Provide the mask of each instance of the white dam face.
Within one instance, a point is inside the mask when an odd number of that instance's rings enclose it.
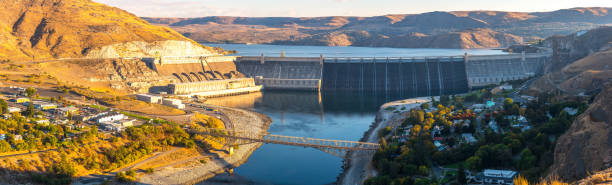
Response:
[[[282,89],[284,85],[289,89],[303,83],[304,79],[321,80],[320,88],[324,91],[338,90],[351,91],[380,92],[402,93],[406,91],[413,91],[417,94],[428,96],[432,95],[462,93],[473,87],[485,86],[511,80],[525,79],[539,73],[550,56],[545,54],[509,54],[505,55],[453,56],[449,57],[363,58],[336,57],[332,58],[312,57],[237,57],[236,66],[238,71],[250,77],[261,77],[262,85]]]

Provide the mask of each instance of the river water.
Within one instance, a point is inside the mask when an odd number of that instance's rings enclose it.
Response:
[[[248,109],[268,115],[273,121],[270,126],[269,133],[282,135],[321,138],[322,139],[359,140],[372,123],[379,106],[386,102],[402,98],[412,98],[386,95],[373,96],[356,93],[292,92],[266,91],[244,95],[211,99],[206,103]],[[233,177],[219,176],[201,184],[213,184],[231,182],[242,184],[248,182],[252,184],[277,184],[306,185],[329,184],[334,183],[342,170],[342,159],[317,149],[273,144],[264,144],[253,153],[246,163],[235,169]],[[219,46],[225,49],[239,51],[237,55],[248,56],[258,56],[262,53],[267,56],[279,56],[282,50],[289,57],[317,57],[321,55],[333,57],[401,57],[424,56],[443,56],[462,55],[467,52],[474,55],[497,54],[503,54],[500,50],[479,49],[475,50],[453,49],[409,49],[387,48],[346,47],[302,46],[224,44],[204,44],[211,46]]]

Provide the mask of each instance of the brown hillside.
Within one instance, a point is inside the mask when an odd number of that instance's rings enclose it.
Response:
[[[574,181],[585,177],[590,173],[606,169],[612,167],[612,85],[609,85],[597,96],[595,100],[586,111],[577,118],[567,132],[559,138],[555,147],[554,162],[552,168],[552,174],[561,178],[566,181]]]
[[[612,43],[612,27],[602,27],[577,36],[574,34],[568,36],[549,38],[544,43],[551,46],[553,41],[557,42],[558,47],[556,53],[546,65],[546,74],[537,80],[530,86],[529,91],[534,92],[550,92],[559,91],[575,95],[582,93],[587,94],[593,93],[601,89],[605,83],[611,82],[612,76]]]
[[[81,57],[91,49],[113,44],[137,41],[147,42],[172,40],[189,41],[187,38],[167,27],[154,26],[130,13],[117,8],[111,7],[88,0],[0,0],[0,44],[0,58],[21,59],[35,59]]]
[[[273,44],[306,45],[346,46],[392,47],[405,48],[496,48],[523,42],[522,38],[511,34],[500,33],[489,29],[471,29],[467,30],[436,35],[427,35],[420,33],[413,33],[401,35],[390,35],[376,34],[375,32],[359,31],[334,32],[326,34],[320,34],[289,41],[277,41]]]
[[[512,45],[514,41],[546,38],[555,35],[566,35],[577,31],[593,29],[605,24],[612,24],[612,14],[609,14],[611,8],[574,8],[547,12],[532,12],[470,11],[442,12],[430,12],[419,14],[398,14],[368,17],[335,16],[331,17],[236,17],[220,16],[193,18],[143,18],[148,21],[157,24],[167,25],[190,38],[201,42],[224,43],[250,43],[271,44],[316,45],[336,46],[341,45],[385,47],[410,47],[425,48],[429,47],[454,48],[505,47]],[[474,37],[464,34],[456,34],[480,29],[497,32],[493,35],[484,32],[473,33]],[[446,41],[450,39],[459,39],[446,45],[441,42],[437,44],[433,40]],[[412,37],[412,33],[420,33],[428,36],[424,42],[422,37]],[[356,36],[366,33],[367,37]],[[482,36],[483,33],[490,36]]]

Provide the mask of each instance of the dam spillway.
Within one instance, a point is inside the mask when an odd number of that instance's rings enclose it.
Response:
[[[468,91],[468,87],[463,58],[444,57],[446,58],[412,58],[408,59],[398,58],[335,58],[325,59],[323,66],[323,82],[322,89],[326,91],[358,91],[366,93],[375,93],[382,92],[404,96],[404,93],[414,93],[410,95],[451,94]]]
[[[258,83],[269,89],[312,90],[333,91],[354,91],[369,94],[383,93],[402,96],[428,96],[446,94],[453,94],[466,92],[470,89],[503,82],[528,78],[539,74],[550,55],[546,53],[534,53],[530,54],[520,53],[522,54],[448,56],[393,58],[373,58],[357,57],[353,58],[341,57],[277,57],[259,56],[237,57],[235,63],[237,71],[249,77],[254,77]]]

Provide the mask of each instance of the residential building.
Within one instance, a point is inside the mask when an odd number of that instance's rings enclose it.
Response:
[[[103,115],[97,118],[96,122],[99,123],[106,122],[110,122],[124,119],[126,118],[125,115],[118,113],[109,113],[104,115]]]
[[[474,136],[470,133],[465,133],[461,134],[461,136],[465,142],[469,143],[473,143],[477,142],[477,141]]]
[[[440,141],[435,141],[433,142],[436,147],[438,151],[442,151],[446,149],[442,144]]]
[[[49,110],[57,108],[57,105],[55,104],[45,102],[41,101],[32,101],[25,104],[29,106],[29,103],[33,103],[34,107],[35,108],[41,110]]]
[[[16,99],[12,99],[10,100],[16,103],[23,103],[30,102],[30,99],[26,98],[14,98]]]
[[[85,122],[90,120],[96,117],[94,116],[96,115],[87,115],[83,114],[85,115],[79,115],[73,116],[73,120],[76,121]]]
[[[125,120],[117,120],[105,122],[102,122],[101,125],[104,130],[115,132],[119,132],[124,130],[125,128],[133,126],[135,120],[129,120],[123,119]]]
[[[70,113],[74,114],[75,113],[79,110],[79,108],[72,106],[67,107],[57,108],[56,111],[60,114],[64,115],[68,115]]]
[[[512,85],[506,84],[502,85],[496,87],[491,90],[492,95],[493,94],[497,94],[504,91],[509,90],[513,90]]]
[[[578,113],[578,109],[569,107],[565,107],[563,110],[567,112],[568,114],[572,116],[577,114]]]
[[[495,133],[499,133],[499,129],[497,123],[493,120],[491,120],[488,124],[488,125]]]
[[[517,172],[509,170],[501,170],[485,169],[483,172],[482,177],[482,181],[486,184],[496,184],[513,185],[514,183],[514,179],[518,174]]]
[[[41,120],[39,120],[35,121],[36,124],[49,125],[50,121],[45,119]]]
[[[21,112],[22,110],[20,108],[16,107],[9,107],[8,110],[9,113]]]

